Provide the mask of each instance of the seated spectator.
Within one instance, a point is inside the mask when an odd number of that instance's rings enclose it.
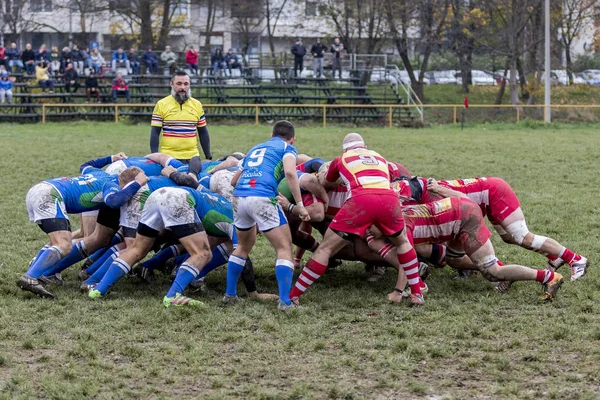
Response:
[[[0,67],[8,67],[6,57],[6,50],[4,46],[0,43]]]
[[[77,71],[74,67],[72,63],[69,63],[66,68],[64,74],[65,93],[71,93],[71,87],[73,87],[73,93],[77,92],[80,86],[79,79],[79,75]]]
[[[21,59],[25,68],[27,74],[31,75],[35,73],[36,57],[34,52],[32,49],[31,44],[27,43],[26,46],[25,50],[23,51],[21,55]]]
[[[6,50],[6,57],[8,61],[8,67],[11,72],[20,72],[24,67],[23,63],[21,60],[21,53],[14,42],[11,43],[11,47]]]
[[[186,53],[186,64],[187,68],[195,74],[197,75],[198,73],[198,54],[195,50],[193,46],[189,46],[189,50]]]
[[[226,66],[224,57],[220,48],[219,47],[211,57],[211,63],[213,67],[213,75],[216,75],[217,70],[219,69],[224,72]]]
[[[123,47],[119,47],[118,49],[114,51],[112,57],[111,66],[113,71],[116,72],[118,68],[126,68],[128,72],[130,68],[130,64],[127,55],[124,51]]]
[[[58,74],[60,70],[61,67],[60,62],[60,54],[58,49],[57,46],[52,46],[51,50],[48,56],[48,60],[50,65],[50,72],[54,75]]]
[[[64,71],[67,65],[68,64],[72,62],[72,59],[71,50],[69,47],[65,46],[62,50],[60,57],[61,69]]]
[[[98,80],[94,71],[92,70],[89,75],[86,79],[85,82],[85,86],[87,97],[87,101],[89,104],[91,95],[93,95],[96,97],[96,101],[100,103],[100,92],[99,87]]]
[[[177,55],[173,52],[171,50],[171,46],[166,46],[164,51],[161,55],[161,60],[165,63],[165,67],[169,69],[170,74],[173,75],[178,68],[177,65]]]
[[[38,82],[42,89],[43,94],[48,88],[50,94],[54,93],[54,80],[50,79],[47,73],[49,66],[44,60],[43,62],[36,66],[35,65],[35,70],[36,78]]]
[[[4,103],[7,98],[9,104],[12,103],[12,99],[13,95],[12,91],[13,87],[13,83],[8,76],[7,71],[3,70],[0,74],[0,103]]]
[[[74,44],[71,50],[71,64],[72,62],[74,69],[79,73],[77,74],[81,74],[83,73],[84,63],[85,60],[84,55],[81,50],[79,50],[77,45]]]
[[[158,58],[156,54],[152,51],[152,47],[150,45],[142,57],[142,59],[146,66],[150,74],[158,74]]]
[[[44,61],[48,61],[49,55],[48,57],[48,52],[46,48],[45,44],[42,44],[36,54],[36,60],[37,62]]]
[[[243,72],[242,65],[238,60],[238,56],[234,53],[232,48],[230,48],[224,58],[224,60],[226,64],[229,71],[229,75],[232,76],[232,68],[236,68],[240,70],[240,73],[243,77]]]
[[[114,102],[116,102],[118,96],[125,96],[128,103],[130,100],[130,94],[127,82],[123,77],[121,73],[118,73],[112,84],[112,97]]]
[[[128,54],[128,58],[130,63],[131,69],[131,73],[135,75],[138,75],[140,71],[140,63],[138,57],[137,50],[133,47],[131,47],[129,52]]]
[[[89,71],[90,70],[92,69],[91,52],[88,46],[86,49],[82,49],[81,52],[82,55],[84,59],[84,70],[86,67]]]
[[[101,73],[101,69],[104,64],[105,64],[105,60],[101,54],[98,48],[94,48],[94,49],[91,53],[90,57],[92,65],[92,68],[96,73],[97,74]]]

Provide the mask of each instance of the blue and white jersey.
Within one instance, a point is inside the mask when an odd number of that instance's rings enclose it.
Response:
[[[137,167],[141,169],[147,177],[154,176],[160,176],[163,166],[147,158],[141,157],[129,157],[122,160],[124,164],[128,167]]]
[[[242,172],[233,193],[233,196],[240,197],[277,197],[277,186],[284,176],[283,163],[283,158],[290,157],[297,158],[297,151],[294,146],[287,143],[280,137],[275,137],[270,140],[256,146],[251,149],[244,159],[241,168]]]
[[[180,187],[188,192],[190,196],[187,202],[193,205],[203,225],[207,235],[215,237],[228,237],[232,240],[234,244],[237,244],[237,239],[235,235],[235,230],[233,224],[233,211],[231,203],[223,197],[213,192],[202,190],[195,190],[190,188]]]
[[[57,191],[64,201],[66,212],[70,214],[75,214],[100,209],[104,204],[104,195],[103,188],[107,182],[114,182],[118,185],[118,177],[107,173],[101,169],[88,166],[83,169],[81,176],[71,178],[65,177],[47,180],[43,182],[51,184]]]

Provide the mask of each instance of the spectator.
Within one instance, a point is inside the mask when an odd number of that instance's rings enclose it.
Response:
[[[89,47],[85,48],[87,49],[82,49],[81,52],[82,55],[84,60],[84,68],[86,68],[89,70],[93,69],[92,68],[92,61],[90,56],[91,54]]]
[[[143,56],[142,59],[150,73],[151,74],[158,74],[158,59],[157,54],[152,51],[152,47],[150,46],[149,46]]]
[[[232,48],[230,48],[224,58],[224,60],[229,71],[229,75],[232,76],[232,68],[238,68],[240,71],[240,75],[244,76],[243,75],[243,71],[241,63],[239,63],[237,55],[234,53]]]
[[[137,51],[134,47],[131,47],[128,54],[128,57],[131,68],[131,73],[134,75],[138,75],[140,71],[140,64],[138,56]]]
[[[54,93],[54,80],[50,79],[47,73],[49,66],[46,61],[42,61],[39,65],[35,66],[35,72],[38,83],[41,86],[43,94],[48,88],[50,94]]]
[[[195,74],[198,75],[198,54],[195,50],[193,46],[189,46],[189,50],[186,53],[186,64],[187,68]]]
[[[60,54],[58,49],[57,46],[52,46],[51,50],[48,56],[48,59],[50,67],[50,71],[52,75],[56,75],[60,70]]]
[[[303,68],[303,61],[307,51],[302,42],[302,38],[298,38],[296,44],[292,47],[291,51],[294,56],[294,76],[297,77],[298,75],[299,70],[301,75]]]
[[[92,69],[98,74],[101,73],[102,66],[104,65],[105,61],[103,57],[99,51],[98,48],[94,48],[90,56],[91,61],[92,65]]]
[[[112,84],[112,97],[114,102],[116,102],[118,96],[125,96],[128,103],[130,100],[130,94],[127,82],[123,77],[121,73],[118,73]]]
[[[73,93],[77,92],[80,86],[79,79],[79,75],[77,71],[74,67],[72,63],[69,63],[66,68],[64,74],[64,78],[65,90],[67,93],[71,93],[71,87],[73,87]]]
[[[175,74],[174,73],[178,68],[176,64],[177,62],[177,55],[173,52],[171,50],[171,46],[166,46],[164,51],[161,55],[161,60],[166,63],[165,64],[166,68],[168,68],[171,75]]]
[[[78,49],[78,46],[74,44],[71,51],[71,61],[75,70],[80,74],[84,73],[83,72],[84,62],[85,60],[84,55],[81,50]]]
[[[8,67],[6,57],[6,50],[4,46],[0,42],[0,67],[4,67],[6,68]]]
[[[85,81],[85,88],[87,96],[87,101],[89,104],[91,95],[95,96],[98,103],[100,102],[100,94],[98,80],[96,74],[93,69],[88,76]]]
[[[37,62],[44,61],[48,61],[48,52],[46,48],[45,44],[42,44],[39,49],[36,55],[36,60]]]
[[[126,54],[123,49],[123,47],[119,47],[118,49],[113,52],[111,66],[113,71],[117,73],[117,68],[121,67],[122,68],[126,68],[128,72],[130,68],[130,64]]]
[[[12,95],[13,84],[11,80],[9,79],[7,71],[3,70],[0,74],[0,103],[4,103],[6,98],[9,104],[12,103],[12,99],[13,93]]]
[[[25,50],[23,51],[21,55],[21,59],[24,65],[26,72],[31,75],[34,74],[35,70],[36,58],[35,53],[32,49],[31,44],[27,43],[26,46]]]
[[[211,63],[213,67],[213,75],[216,75],[217,71],[217,69],[221,69],[224,73],[226,66],[224,57],[220,48],[219,47],[211,57]]]
[[[320,38],[317,38],[315,44],[311,48],[311,52],[314,58],[313,65],[313,70],[314,76],[324,78],[323,61],[323,57],[327,49],[321,42]],[[317,70],[319,70],[319,75],[317,76]]]
[[[8,61],[8,66],[11,72],[20,72],[24,67],[24,66],[21,60],[21,54],[15,43],[13,41],[10,48],[6,50],[6,58]]]
[[[330,52],[334,54],[333,65],[332,67],[333,77],[335,80],[335,73],[336,69],[339,70],[339,77],[341,80],[342,76],[341,62],[342,56],[342,52],[344,48],[343,44],[340,41],[339,37],[334,38],[334,44],[332,44],[330,48]]]
[[[61,69],[64,71],[67,65],[68,64],[72,62],[71,48],[65,46],[62,50],[60,57]]]

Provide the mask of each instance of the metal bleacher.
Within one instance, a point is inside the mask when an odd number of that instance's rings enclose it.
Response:
[[[191,75],[191,85],[192,95],[207,105],[207,115],[210,119],[247,120],[257,118],[264,120],[272,120],[277,118],[300,119],[322,119],[324,111],[314,105],[327,105],[327,119],[356,123],[363,121],[385,121],[392,108],[375,106],[379,104],[394,105],[404,104],[404,99],[394,85],[386,81],[368,83],[367,70],[353,70],[343,79],[295,77],[289,68],[273,68],[274,76],[266,79],[248,68],[243,76],[238,73],[233,76],[212,75],[211,67],[199,67],[199,75]],[[45,116],[44,120],[59,121],[82,119],[99,120],[113,120],[116,115],[133,119],[149,119],[155,102],[170,93],[169,77],[164,75],[127,75],[132,106],[126,106],[124,97],[116,100],[124,106],[116,110],[112,97],[111,77],[99,76],[100,104],[89,107],[85,105],[86,99],[84,84],[85,76],[80,77],[80,87],[77,93],[68,93],[60,76],[54,77],[55,89],[53,94],[43,93],[33,77],[22,74],[14,74],[13,104],[0,104],[0,121],[15,122],[40,122],[43,108]],[[401,125],[412,125],[415,119],[410,107],[395,107],[393,111],[394,122]],[[256,107],[242,107],[238,105],[256,105]]]

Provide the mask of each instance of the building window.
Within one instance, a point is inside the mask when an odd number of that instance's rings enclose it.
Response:
[[[171,5],[172,10],[174,6],[173,15],[177,16],[178,15],[188,15],[189,13],[189,3],[186,1],[181,1],[175,5]]]
[[[315,1],[306,1],[305,6],[305,16],[311,17],[312,16],[316,16],[317,14],[317,2]]]
[[[53,7],[52,6],[52,0],[31,0],[30,3],[30,12],[52,12]]]

